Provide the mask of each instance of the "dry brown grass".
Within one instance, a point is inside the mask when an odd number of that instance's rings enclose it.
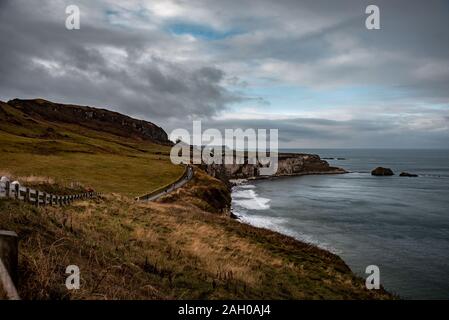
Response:
[[[136,203],[132,199],[116,194],[107,195],[100,199],[77,202],[66,208],[37,208],[10,200],[0,200],[0,228],[16,231],[20,237],[20,274],[19,293],[26,299],[267,299],[352,299],[391,298],[385,291],[370,292],[364,289],[363,281],[353,275],[341,259],[330,253],[273,232],[248,226],[216,212],[224,211],[215,207],[213,213],[202,210],[204,199],[193,200],[202,183],[211,187],[217,182],[200,173],[194,180],[176,194],[190,194],[189,201],[185,202],[175,197],[156,203]],[[65,287],[65,267],[70,264],[79,265],[81,272],[81,290],[68,292]]]
[[[20,176],[13,179],[17,180],[23,184],[54,184],[56,183],[54,178],[41,176],[32,175],[30,176]],[[74,184],[73,182],[72,185]]]
[[[4,176],[9,177],[13,176],[12,175],[12,173],[10,171],[6,170],[0,169],[0,177]]]
[[[216,214],[230,215],[229,209],[231,201],[230,190],[223,182],[206,174],[205,172],[196,168],[194,170],[194,176],[189,183],[187,188],[182,188],[178,189],[173,192],[162,197],[157,201],[160,203],[179,203],[192,205],[204,211],[218,213]]]
[[[8,177],[12,181],[19,181],[21,185],[36,189],[40,191],[59,195],[63,195],[74,194],[84,192],[87,188],[83,184],[79,182],[58,181],[51,177],[34,175],[24,176],[16,176],[8,171],[0,170],[0,176],[4,176]]]
[[[18,181],[22,184],[54,184],[56,183],[54,178],[43,176],[34,175],[24,176],[17,176],[12,173],[12,172],[5,170],[0,170],[0,176],[4,176],[8,177],[11,181],[17,180]]]

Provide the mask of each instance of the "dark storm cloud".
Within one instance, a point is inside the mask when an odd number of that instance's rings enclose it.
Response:
[[[289,145],[296,143],[322,145],[430,145],[448,146],[449,66],[449,3],[445,1],[375,1],[381,10],[381,31],[366,31],[364,10],[371,1],[360,0],[330,1],[272,1],[266,0],[210,1],[155,1],[132,0],[128,1],[46,0],[42,1],[0,0],[0,99],[40,97],[55,101],[104,107],[156,122],[169,130],[176,127],[188,127],[192,118],[208,119],[209,125],[221,128],[249,127],[279,128],[281,141]],[[375,89],[358,101],[346,101],[339,113],[326,115],[319,105],[315,114],[304,118],[297,116],[285,119],[285,110],[252,92],[256,82],[262,86],[287,85],[313,90],[312,100],[326,95],[330,89],[362,86]],[[279,117],[246,119],[240,117],[239,103],[279,112]],[[81,9],[81,30],[69,31],[65,29],[65,6],[76,3]],[[229,106],[235,120],[219,120],[221,115],[232,118],[226,111]],[[173,34],[174,26],[183,26],[182,34]],[[207,29],[207,37],[194,34]],[[296,109],[299,114],[303,111],[300,101]]]
[[[0,24],[2,47],[0,54],[0,94],[2,98],[23,97],[43,97],[63,102],[108,106],[124,112],[145,117],[162,118],[181,115],[185,116],[196,115],[209,116],[225,108],[228,103],[239,101],[243,98],[225,89],[221,84],[225,75],[223,71],[213,66],[192,65],[171,61],[169,52],[165,57],[145,53],[152,48],[152,42],[164,45],[165,38],[156,31],[133,31],[117,28],[108,29],[87,24],[82,26],[81,30],[69,31],[64,28],[64,19],[54,20],[40,15],[27,6],[38,5],[19,1],[3,3],[3,9],[0,14]],[[65,19],[64,10],[60,16]]]

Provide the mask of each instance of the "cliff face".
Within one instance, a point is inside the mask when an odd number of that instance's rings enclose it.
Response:
[[[287,176],[311,174],[329,174],[346,173],[345,169],[330,166],[328,162],[321,159],[318,155],[308,154],[280,153],[278,157],[278,170],[274,176]],[[209,165],[204,164],[200,167],[210,175],[225,181],[232,179],[241,179],[256,178],[271,177],[269,176],[260,176],[260,166],[246,163],[244,164],[220,165],[215,164]]]
[[[15,99],[7,102],[7,104],[19,110],[30,117],[36,119],[40,119],[53,122],[76,124],[80,126],[96,130],[111,133],[120,136],[152,141],[159,144],[168,145],[173,144],[168,139],[167,133],[161,128],[150,122],[135,119],[116,112],[84,106],[59,104],[40,99],[24,100]]]

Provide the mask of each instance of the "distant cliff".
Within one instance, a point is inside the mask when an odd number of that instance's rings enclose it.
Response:
[[[278,156],[278,170],[274,176],[290,176],[310,174],[333,174],[346,173],[345,169],[330,166],[328,162],[321,159],[318,155],[310,154],[280,153]],[[260,166],[246,163],[244,164],[220,165],[215,164],[209,165],[204,164],[200,166],[210,175],[225,181],[231,179],[265,178],[270,177],[271,176],[260,176]]]
[[[120,136],[144,140],[148,140],[159,144],[168,145],[173,144],[168,139],[167,133],[160,127],[150,122],[142,120],[138,120],[113,111],[85,106],[70,105],[55,103],[41,99],[25,100],[15,99],[7,102],[8,105],[17,109],[31,118],[38,120],[40,119],[51,122],[75,124],[87,128],[114,134]],[[12,118],[11,121],[18,121]]]

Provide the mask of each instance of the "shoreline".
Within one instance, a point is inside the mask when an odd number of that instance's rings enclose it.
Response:
[[[342,168],[338,168],[338,169],[326,171],[314,171],[297,173],[289,174],[276,175],[266,176],[255,176],[243,179],[229,179],[232,188],[233,187],[239,185],[241,185],[248,181],[268,180],[272,180],[282,178],[296,177],[310,175],[325,175],[344,174],[352,173]]]
[[[274,180],[280,178],[284,178],[300,176],[313,175],[326,175],[343,174],[352,173],[342,168],[338,168],[337,170],[333,170],[324,172],[315,172],[299,173],[287,175],[279,175],[267,176],[251,177],[247,179],[240,179],[228,180],[231,184],[231,202],[232,200],[232,188],[238,186],[242,186],[247,185],[251,181]],[[278,230],[272,229],[268,227],[259,226],[252,224],[247,221],[243,221],[241,216],[239,216],[234,213],[231,204],[230,213],[230,217],[240,223],[253,227],[263,229],[280,234],[280,235],[288,237],[302,244],[310,245],[325,251],[331,254],[336,256],[341,259],[354,275],[358,276],[350,267],[344,259],[338,254],[332,251],[327,248],[323,248],[315,243],[305,241],[285,232],[282,232],[282,230]]]
[[[274,179],[295,177],[311,175],[326,175],[345,174],[352,173],[342,168],[338,168],[333,170],[327,171],[313,171],[300,173],[288,174],[277,175],[267,176],[260,176],[252,177],[244,179],[230,179],[229,182],[231,185],[230,195],[231,197],[231,203],[232,201],[232,188],[238,186],[246,185],[250,181],[275,180]],[[248,223],[243,222],[241,218],[232,211],[232,204],[229,210],[229,214],[232,219],[237,220],[242,223],[250,225],[256,227]],[[272,230],[267,228],[266,229],[274,232],[278,232],[286,236],[291,236],[280,232],[276,230]],[[296,240],[302,242],[302,241],[293,237]]]

